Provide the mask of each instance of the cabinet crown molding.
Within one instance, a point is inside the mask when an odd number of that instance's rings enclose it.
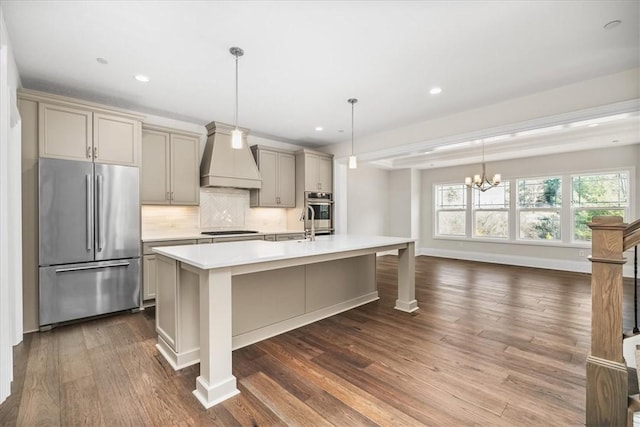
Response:
[[[53,104],[76,107],[81,106],[89,108],[95,112],[100,113],[105,113],[113,115],[118,115],[132,119],[142,121],[145,117],[145,115],[141,113],[129,110],[117,108],[101,104],[83,100],[49,93],[26,89],[18,89],[17,94],[20,99],[30,100],[38,102],[45,102]]]
[[[302,149],[295,152],[296,155],[307,154],[322,156],[329,158],[333,158],[334,156],[333,154],[329,154],[324,152],[308,149],[304,148],[306,149]]]
[[[231,135],[231,131],[235,129],[234,125],[213,121],[206,125],[207,132],[207,136],[210,136],[215,133],[219,133],[229,135]],[[250,131],[250,129],[238,126],[238,128],[242,131],[245,138]]]
[[[157,125],[142,123],[142,130],[148,130],[162,132],[175,134],[192,137],[200,138],[203,134],[184,130]]]

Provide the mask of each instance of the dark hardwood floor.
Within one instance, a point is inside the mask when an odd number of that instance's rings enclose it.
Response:
[[[154,310],[102,318],[25,336],[24,342],[15,349],[15,376],[12,395],[0,408],[0,426],[79,426],[172,426],[371,425],[394,426],[426,425],[445,426],[469,425],[536,426],[583,425],[585,409],[585,362],[589,346],[590,316],[590,275],[423,257],[416,258],[416,295],[421,309],[412,315],[392,309],[396,296],[396,257],[386,256],[378,259],[379,301],[233,352],[233,368],[241,394],[205,411],[192,394],[199,365],[174,372],[155,349]],[[625,326],[630,327],[632,303],[625,303]]]

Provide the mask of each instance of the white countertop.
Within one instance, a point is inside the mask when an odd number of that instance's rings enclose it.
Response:
[[[315,241],[292,241],[272,242],[260,240],[209,244],[157,247],[152,251],[203,269],[210,269],[228,267],[297,258],[334,253],[404,244],[415,241],[415,239],[399,237],[347,235],[331,235],[329,236],[317,236]]]

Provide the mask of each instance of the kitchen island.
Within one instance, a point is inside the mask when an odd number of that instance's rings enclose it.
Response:
[[[200,375],[196,380],[195,395],[205,407],[210,407],[238,393],[232,370],[231,354],[233,350],[378,299],[375,275],[375,253],[398,249],[398,297],[394,308],[408,313],[418,309],[415,293],[415,263],[414,240],[407,238],[371,236],[333,235],[319,237],[314,241],[292,241],[280,242],[250,241],[162,247],[152,249],[158,254],[158,286],[156,300],[156,329],[158,333],[158,350],[176,370],[200,362]]]

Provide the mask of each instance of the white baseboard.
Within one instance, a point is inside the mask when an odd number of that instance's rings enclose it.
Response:
[[[531,257],[526,256],[499,254],[482,252],[462,251],[446,249],[434,249],[422,247],[416,249],[416,255],[422,255],[436,257],[493,263],[518,266],[548,269],[584,273],[591,274],[591,263],[587,259],[578,261],[578,260],[555,259]],[[623,276],[633,278],[633,259],[629,259],[623,267]]]

